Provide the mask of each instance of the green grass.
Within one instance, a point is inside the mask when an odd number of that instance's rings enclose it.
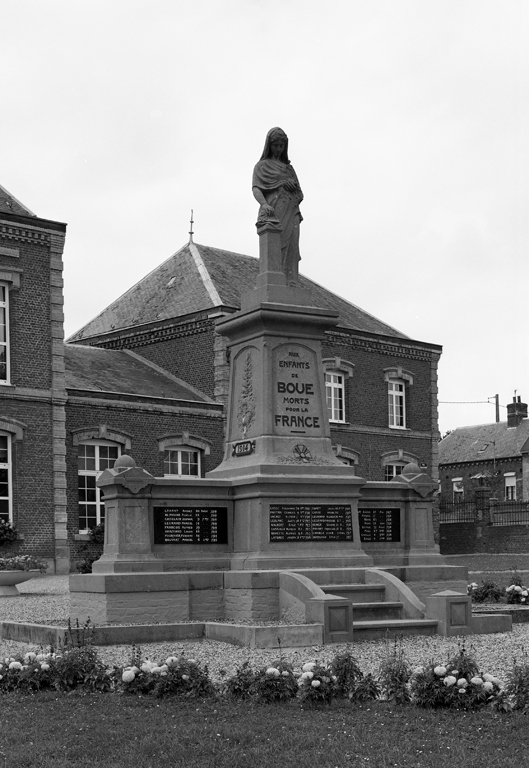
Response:
[[[397,707],[383,701],[355,707],[341,701],[326,709],[301,710],[298,701],[288,705],[266,706],[230,703],[223,700],[177,701],[109,695],[90,695],[42,693],[34,696],[10,694],[0,697],[2,728],[0,732],[0,768],[154,768],[268,768],[272,766],[332,768],[367,766],[374,768],[457,768],[518,768],[525,764],[529,742],[526,716],[515,713],[499,715],[491,711],[472,713],[422,710],[411,706]]]

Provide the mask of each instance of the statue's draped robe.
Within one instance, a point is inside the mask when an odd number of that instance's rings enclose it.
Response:
[[[269,205],[274,208],[276,218],[280,221],[282,230],[281,235],[282,267],[287,279],[287,283],[297,282],[298,264],[300,259],[299,246],[299,225],[303,218],[298,207],[303,197],[295,171],[291,165],[272,159],[265,159],[258,162],[254,169],[252,186],[260,189]],[[296,184],[296,190],[292,192],[286,190],[283,185],[288,179]]]

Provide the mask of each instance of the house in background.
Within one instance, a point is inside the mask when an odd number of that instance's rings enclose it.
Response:
[[[439,443],[439,474],[442,503],[469,502],[491,497],[501,501],[520,501],[529,502],[529,424],[527,404],[521,402],[521,397],[516,397],[507,406],[508,422],[503,422],[456,428]]]
[[[64,343],[63,332],[62,255],[67,225],[37,217],[0,187],[0,516],[15,523],[24,538],[21,550],[47,558],[55,572],[67,572],[85,531],[104,520],[104,500],[96,485],[97,476],[122,453],[128,453],[151,474],[186,479],[204,475],[221,463],[230,365],[225,338],[216,333],[216,321],[239,310],[241,293],[253,289],[259,266],[258,259],[189,242]],[[374,480],[391,480],[412,460],[437,479],[437,367],[442,347],[413,339],[302,276],[301,285],[311,291],[314,304],[338,312],[340,324],[324,336],[323,367],[333,448],[342,461],[355,466],[355,474]]]

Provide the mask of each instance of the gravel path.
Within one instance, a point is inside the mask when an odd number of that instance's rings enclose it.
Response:
[[[208,666],[213,680],[219,680],[234,673],[235,668],[247,660],[254,666],[268,665],[278,659],[278,650],[248,649],[214,641],[205,640],[200,642],[184,641],[169,643],[147,644],[142,647],[143,656],[157,661],[181,653]],[[0,620],[24,621],[38,623],[64,622],[69,612],[68,576],[45,576],[19,585],[20,596],[0,598]],[[513,632],[507,633],[473,636],[467,639],[467,646],[475,653],[482,672],[490,672],[504,680],[514,658],[520,658],[524,649],[529,649],[529,623],[513,625]],[[427,637],[412,637],[404,639],[404,650],[411,665],[417,665],[430,661],[445,662],[449,656],[457,652],[459,638],[445,638],[436,635]],[[354,643],[354,654],[364,672],[375,671],[386,650],[386,641],[366,641]],[[297,666],[312,660],[327,661],[344,648],[341,644],[300,649],[284,649],[283,655]],[[108,646],[99,648],[101,658],[109,665],[121,665],[129,661],[131,646]],[[0,658],[39,649],[34,645],[0,640]]]

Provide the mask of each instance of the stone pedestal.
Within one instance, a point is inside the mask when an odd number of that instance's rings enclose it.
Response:
[[[218,323],[217,331],[227,337],[230,354],[230,395],[228,404],[227,433],[223,463],[207,475],[208,479],[226,479],[231,483],[234,508],[232,568],[244,570],[308,567],[339,567],[369,565],[373,562],[362,550],[358,531],[357,502],[364,480],[355,476],[353,468],[343,464],[333,453],[326,404],[321,348],[324,332],[337,324],[338,314],[311,305],[310,292],[295,286],[288,286],[281,270],[280,230],[268,221],[260,230],[261,269],[255,290],[242,297],[242,311]]]

